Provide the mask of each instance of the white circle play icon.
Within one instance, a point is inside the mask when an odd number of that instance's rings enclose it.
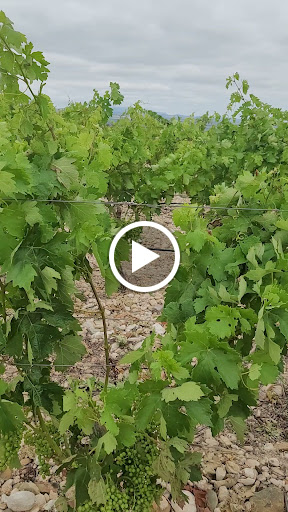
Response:
[[[160,256],[151,250],[138,243],[139,242],[132,241],[132,273],[136,272],[137,271],[141,268],[156,260],[156,259],[160,257]]]
[[[172,233],[165,227],[157,223],[150,221],[139,221],[122,228],[114,238],[110,247],[109,254],[109,261],[111,269],[114,275],[119,282],[130,290],[144,293],[156,291],[165,286],[170,282],[177,272],[180,262],[180,253],[178,244]],[[155,270],[150,277],[149,286],[145,285],[142,286],[133,282],[129,282],[119,271],[115,263],[115,250],[120,239],[128,232],[137,228],[144,228],[146,229],[146,240],[140,243],[132,239],[131,250],[131,263],[130,261],[131,277],[133,278],[145,267],[144,273],[149,272],[148,268]],[[156,229],[162,240],[162,245],[166,243],[172,249],[162,249],[149,247],[150,243],[149,232],[146,228],[150,228],[155,233]],[[167,268],[167,275],[163,275],[165,272],[165,258],[170,259],[171,263],[170,268]],[[163,277],[159,282],[159,276]],[[150,282],[154,280],[155,285]]]

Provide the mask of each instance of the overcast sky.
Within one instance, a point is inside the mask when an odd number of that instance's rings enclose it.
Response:
[[[193,112],[201,114],[207,111],[224,113],[229,95],[225,88],[225,78],[236,71],[250,83],[251,90],[262,99],[277,106],[287,108],[288,54],[288,2],[282,0],[88,0],[1,0],[1,8],[14,23],[17,30],[24,32],[38,50],[42,50],[49,61],[51,71],[46,90],[57,106],[65,106],[69,100],[86,100],[91,97],[93,88],[103,91],[108,87],[110,81],[118,81],[125,98],[125,105],[129,105],[140,99],[147,108],[170,113],[189,114]]]

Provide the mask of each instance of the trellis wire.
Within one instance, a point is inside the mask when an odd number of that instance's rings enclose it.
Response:
[[[12,366],[21,367],[28,367],[33,368],[31,367],[52,368],[73,368],[77,365],[79,364],[83,364],[83,361],[79,361],[73,365],[62,364],[54,365],[53,363],[49,364],[35,363],[30,364],[28,363],[23,363],[5,362]],[[108,365],[99,363],[90,363],[91,366],[89,367],[88,368],[95,367],[104,368],[102,369],[109,368],[123,368],[127,367],[131,365],[131,363],[122,364],[118,363],[112,363]],[[141,366],[141,369],[148,369],[150,368],[146,367]],[[85,361],[85,364],[86,368],[87,368],[87,364]]]
[[[0,201],[1,202],[22,202],[52,203],[75,204],[89,204],[109,206],[127,206],[146,207],[154,209],[163,208],[178,208],[182,207],[194,209],[223,210],[231,210],[254,211],[269,211],[277,213],[285,212],[288,213],[288,209],[268,208],[242,207],[240,206],[216,206],[203,204],[199,205],[192,205],[187,203],[173,202],[169,204],[163,203],[158,204],[140,203],[124,201],[120,202],[110,201],[76,199],[74,200],[52,199],[39,199],[35,198],[27,199],[3,198]]]

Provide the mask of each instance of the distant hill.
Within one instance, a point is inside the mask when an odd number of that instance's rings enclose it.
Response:
[[[113,121],[114,121],[120,118],[122,114],[126,111],[128,107],[115,106],[113,110],[113,115],[111,119]],[[155,112],[159,115],[168,120],[177,117],[175,118],[180,117],[182,120],[190,116],[178,114],[171,115],[164,112]]]
[[[121,116],[127,109],[128,107],[115,106],[113,110],[113,114],[108,123],[109,124],[113,123],[113,121],[117,121]],[[187,115],[177,114],[172,115],[165,112],[155,112],[159,115],[168,120],[172,119],[173,118],[180,118],[182,121],[190,116]],[[206,131],[207,130],[213,126],[218,123],[214,120],[211,121],[213,122],[207,123],[206,127]],[[235,118],[234,122],[238,125],[240,123],[240,119]],[[200,116],[194,116],[195,119],[199,119],[202,117]]]

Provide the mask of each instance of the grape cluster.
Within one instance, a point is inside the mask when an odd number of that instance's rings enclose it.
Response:
[[[32,431],[27,431],[25,434],[25,444],[29,445],[34,447],[39,460],[39,471],[41,476],[45,477],[50,475],[50,466],[48,462],[54,455],[54,450],[50,445],[44,433],[40,427]],[[46,427],[51,438],[58,444],[60,443],[60,438],[59,434],[56,429],[52,423],[46,423]]]
[[[89,501],[77,508],[77,512],[151,512],[153,501],[158,499],[161,495],[161,491],[156,483],[156,477],[152,468],[153,463],[158,455],[158,450],[156,445],[153,441],[142,435],[138,435],[136,442],[131,448],[127,448],[121,451],[115,459],[118,469],[118,483],[112,480],[112,474],[106,476],[106,503],[98,506]]]
[[[0,434],[0,471],[4,471],[8,467],[12,467],[15,460],[18,455],[23,435],[22,429],[4,434]]]
[[[98,506],[94,504],[90,501],[87,501],[82,505],[77,508],[77,512],[128,512],[133,509],[131,509],[129,496],[126,491],[122,490],[118,487],[112,481],[106,484],[106,503]]]
[[[97,509],[94,504],[90,501],[86,501],[84,504],[77,507],[77,512],[96,512]]]
[[[153,441],[142,435],[138,435],[137,441],[134,446],[125,450],[117,457],[116,461],[121,467],[122,474],[121,479],[128,494],[130,499],[130,509],[134,512],[150,512],[153,501],[158,498],[159,490],[156,484],[156,478],[152,466],[158,455],[158,450],[156,445]]]

